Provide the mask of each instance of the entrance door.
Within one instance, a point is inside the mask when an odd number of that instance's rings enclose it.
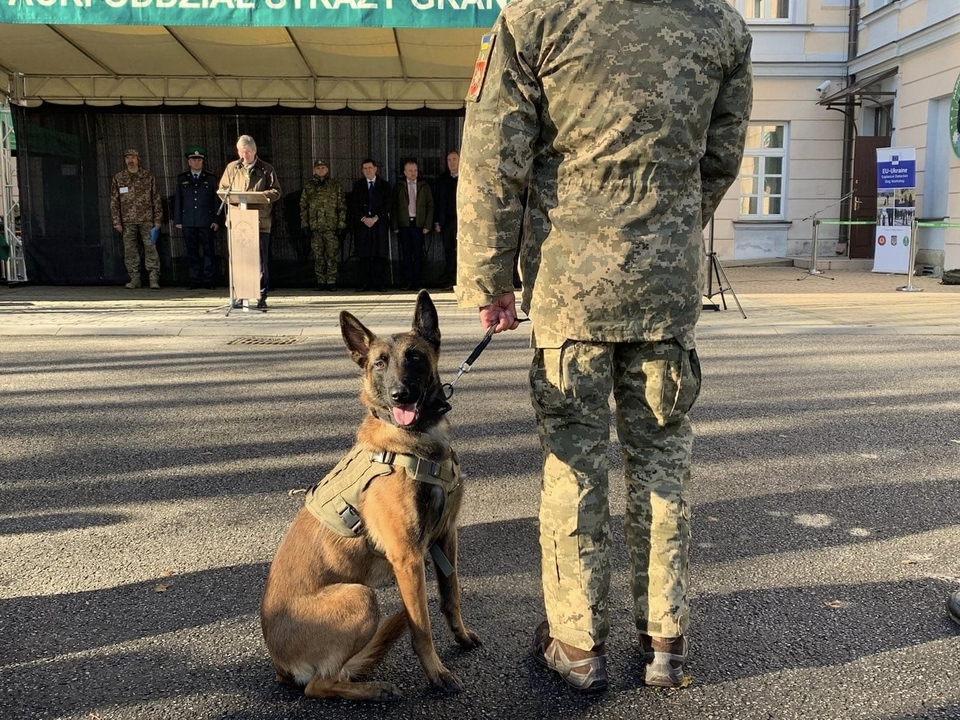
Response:
[[[877,221],[877,172],[876,149],[890,147],[890,138],[881,136],[860,136],[855,139],[854,150],[853,190],[851,220]],[[855,225],[850,228],[849,258],[854,259],[873,259],[875,251],[875,227],[868,225]]]

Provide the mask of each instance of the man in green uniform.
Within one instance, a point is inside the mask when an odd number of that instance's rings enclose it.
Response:
[[[317,290],[335,290],[337,277],[339,245],[339,235],[346,227],[346,208],[344,194],[338,182],[330,178],[327,164],[322,160],[318,160],[314,165],[312,178],[303,189],[300,198],[301,229],[310,233],[312,250],[314,255]]]
[[[682,686],[687,653],[689,512],[686,495],[693,435],[687,415],[698,394],[701,380],[694,333],[702,303],[702,227],[737,176],[752,102],[751,39],[745,22],[726,0],[653,0],[631,3],[512,1],[483,42],[468,95],[458,194],[458,299],[462,307],[479,307],[481,326],[501,331],[518,327],[512,277],[518,237],[523,289],[521,309],[531,317],[535,352],[530,374],[532,396],[544,458],[540,516],[542,580],[547,619],[534,634],[535,657],[581,692],[605,689],[611,544],[606,472],[611,392],[616,400],[616,425],[624,461],[627,489],[625,532],[630,560],[634,612],[648,685]],[[528,187],[526,211],[521,202]]]
[[[122,234],[125,265],[130,279],[125,287],[129,289],[141,288],[141,247],[143,252],[144,264],[149,276],[150,288],[159,290],[160,261],[155,242],[151,241],[151,229],[160,230],[162,215],[161,199],[156,180],[152,174],[140,167],[140,158],[137,149],[128,149],[124,155],[125,168],[114,176],[111,184],[110,207],[113,227]]]

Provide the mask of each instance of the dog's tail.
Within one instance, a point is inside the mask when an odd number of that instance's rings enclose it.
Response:
[[[387,618],[381,622],[372,638],[360,652],[348,660],[342,669],[341,676],[352,678],[360,677],[371,671],[376,664],[390,648],[404,633],[408,624],[408,619],[405,610],[401,611]]]

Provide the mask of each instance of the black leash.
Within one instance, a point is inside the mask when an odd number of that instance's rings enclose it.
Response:
[[[454,392],[454,386],[463,374],[468,373],[471,369],[472,365],[491,341],[494,334],[495,325],[489,328],[483,338],[464,362],[460,364],[458,371],[453,381],[442,385],[445,399],[449,400],[452,396]],[[529,318],[518,319],[517,323],[529,322]]]

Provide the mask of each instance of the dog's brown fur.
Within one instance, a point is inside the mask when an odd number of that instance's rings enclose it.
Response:
[[[391,474],[377,477],[362,494],[358,511],[366,528],[363,537],[345,538],[329,530],[304,507],[296,517],[273,559],[260,608],[263,633],[279,682],[305,684],[305,694],[311,697],[382,700],[400,696],[393,683],[351,681],[370,670],[409,625],[414,649],[432,687],[454,692],[463,689],[460,680],[443,666],[435,650],[428,613],[425,568],[427,537],[441,515],[439,487],[414,480],[399,466]],[[436,309],[425,290],[418,295],[412,331],[380,340],[349,312],[340,313],[341,331],[352,358],[364,371],[361,401],[370,411],[357,432],[358,443],[371,452],[385,450],[441,462],[451,457],[445,402],[437,369],[440,341]],[[464,626],[460,610],[460,590],[457,572],[457,519],[463,491],[459,487],[447,496],[452,509],[437,542],[455,569],[450,578],[437,571],[442,612],[457,642],[466,649],[480,646],[480,638]],[[391,574],[395,576],[405,610],[382,620],[373,586],[389,580]],[[394,418],[394,407],[415,407],[416,419],[404,428]],[[385,556],[372,553],[368,543]]]

